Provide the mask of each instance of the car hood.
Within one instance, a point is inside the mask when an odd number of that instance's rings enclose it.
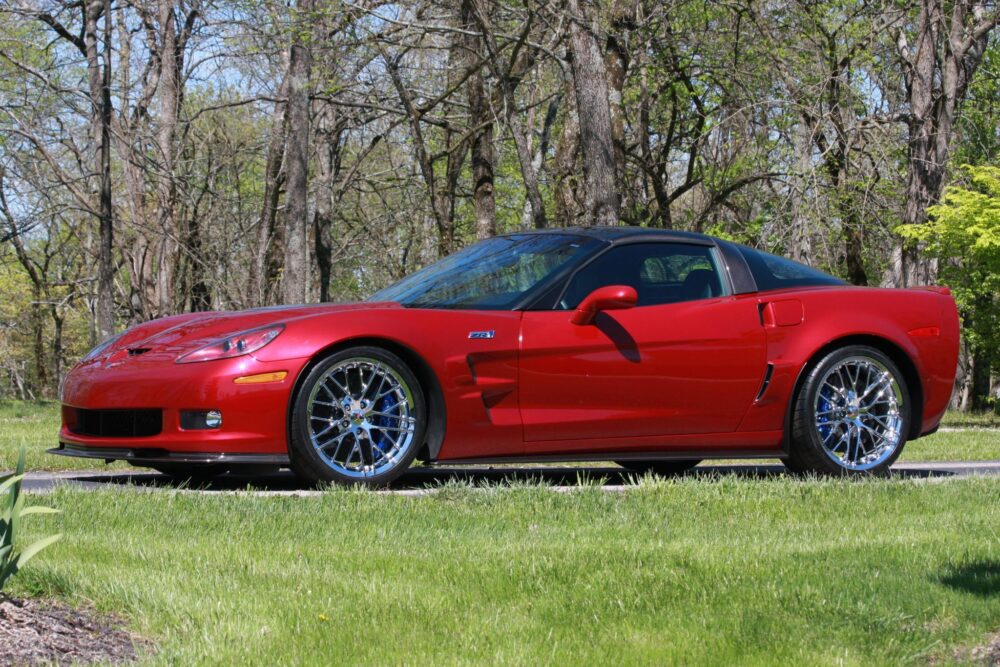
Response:
[[[399,304],[388,302],[360,302],[356,303],[304,305],[270,307],[239,311],[216,311],[185,314],[158,319],[137,325],[128,330],[106,350],[91,361],[99,362],[122,358],[142,358],[146,360],[161,360],[168,357],[172,362],[179,356],[230,335],[243,331],[276,324],[288,325],[301,320],[335,313],[390,308],[401,308]]]

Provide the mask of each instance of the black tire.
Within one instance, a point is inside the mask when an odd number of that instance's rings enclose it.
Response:
[[[791,417],[789,451],[783,463],[792,472],[839,476],[852,475],[883,475],[903,452],[911,422],[910,392],[905,377],[898,367],[886,354],[875,348],[862,345],[852,345],[832,350],[809,369],[794,400]],[[869,364],[868,369],[889,373],[889,384],[877,387],[879,397],[888,389],[887,405],[878,409],[887,411],[876,416],[895,427],[885,431],[888,436],[883,447],[867,427],[854,427],[858,443],[855,447],[855,457],[851,458],[852,438],[847,441],[843,458],[831,450],[833,443],[825,446],[819,423],[822,413],[832,413],[831,419],[841,418],[847,421],[868,419],[868,415],[877,412],[859,407],[858,400],[849,401],[843,391],[835,392],[838,404],[824,403],[824,396],[817,397],[828,374],[852,365]],[[824,425],[828,434],[827,443],[843,442],[837,436],[850,431],[847,425],[833,427]],[[864,439],[872,445],[870,459],[865,458]],[[840,384],[844,376],[831,376],[835,384]],[[877,375],[867,375],[862,384],[867,383]],[[825,392],[832,392],[836,388],[831,385]],[[853,386],[860,386],[857,379]]]
[[[358,346],[339,351],[322,360],[310,370],[293,398],[290,427],[289,454],[292,470],[301,479],[314,484],[338,483],[346,485],[385,486],[397,478],[407,469],[422,446],[427,425],[427,409],[423,390],[416,376],[404,361],[395,354],[382,348],[371,346]],[[399,390],[409,408],[408,419],[412,424],[411,438],[395,460],[379,471],[374,464],[381,459],[375,459],[375,445],[371,431],[384,435],[365,414],[364,421],[355,420],[356,413],[346,414],[343,408],[330,406],[330,427],[336,429],[335,435],[367,425],[369,429],[362,435],[359,429],[356,435],[346,435],[343,442],[353,442],[358,445],[359,467],[365,468],[364,452],[366,448],[372,469],[363,473],[350,470],[348,465],[340,466],[334,459],[343,455],[337,444],[335,450],[324,449],[326,460],[313,443],[312,423],[319,418],[310,414],[310,398],[331,372],[353,363],[367,364],[373,361],[392,372],[391,382],[398,381]],[[338,412],[344,423],[350,422],[350,428],[334,427]],[[333,404],[339,403],[343,398],[331,395],[326,399]],[[366,400],[362,391],[354,400]],[[368,410],[374,410],[378,405],[371,401]],[[396,425],[404,426],[404,420],[397,419]],[[348,380],[348,389],[354,389]]]
[[[692,469],[702,461],[698,459],[691,459],[689,460],[645,461],[615,461],[616,464],[631,471],[642,474],[650,473],[666,477],[681,475]]]
[[[149,467],[163,474],[171,477],[179,481],[207,482],[229,471],[227,466],[222,464],[186,463],[160,463]]]

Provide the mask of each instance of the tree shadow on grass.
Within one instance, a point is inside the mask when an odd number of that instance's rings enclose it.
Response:
[[[1000,595],[1000,560],[983,560],[957,566],[950,566],[939,579],[940,582],[949,587],[984,597],[991,597]]]
[[[535,483],[551,486],[599,485],[604,488],[615,489],[640,483],[644,476],[620,467],[606,464],[596,464],[592,466],[553,466],[519,467],[486,465],[462,467],[425,466],[412,468],[391,484],[390,489],[398,491],[416,491],[435,488],[450,482],[460,482],[480,486],[519,483]],[[286,471],[262,475],[228,474],[205,481],[183,480],[150,471],[138,471],[109,475],[89,475],[84,473],[74,477],[70,483],[90,487],[121,485],[155,488],[184,488],[209,492],[245,490],[274,491],[300,491],[315,488]],[[809,478],[792,475],[780,464],[743,464],[739,465],[702,465],[681,476],[709,481],[719,479],[774,479],[787,477],[791,480]],[[926,469],[895,470],[891,477],[913,479],[952,476],[950,472]]]

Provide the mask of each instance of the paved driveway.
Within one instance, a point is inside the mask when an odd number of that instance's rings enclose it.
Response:
[[[63,484],[88,490],[112,488],[132,488],[140,490],[177,489],[204,494],[246,492],[262,495],[311,495],[322,493],[302,483],[287,471],[256,477],[225,475],[203,485],[179,484],[171,478],[157,473],[137,469],[136,471],[108,472],[29,473],[23,487],[32,492],[46,493]],[[572,490],[581,478],[600,482],[603,489],[610,492],[621,491],[635,482],[634,475],[616,466],[604,467],[549,467],[517,468],[497,466],[493,467],[423,467],[411,469],[384,492],[405,495],[420,495],[432,492],[441,485],[450,481],[471,482],[477,484],[496,484],[527,481],[540,481],[560,491]],[[899,463],[893,467],[893,475],[899,478],[927,480],[944,480],[977,475],[1000,476],[1000,461],[973,462]],[[781,464],[740,464],[715,466],[701,465],[689,474],[698,477],[733,476],[752,478],[778,477],[787,473]]]

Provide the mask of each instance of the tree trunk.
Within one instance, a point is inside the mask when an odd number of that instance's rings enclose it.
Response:
[[[971,406],[974,411],[983,411],[989,408],[988,400],[990,396],[991,384],[991,362],[989,354],[981,350],[977,350],[972,356]]]
[[[618,223],[620,215],[620,204],[608,86],[607,73],[587,5],[588,0],[568,0],[567,6],[571,15],[569,32],[572,67],[580,125],[580,132],[587,202],[587,223],[595,225],[613,225]]]
[[[316,121],[316,141],[317,151],[315,184],[314,239],[316,260],[319,273],[319,301],[324,302],[330,301],[330,283],[332,278],[333,258],[332,230],[333,226],[335,196],[334,185],[339,171],[340,159],[340,145],[343,128],[336,117],[336,108],[332,105],[327,105]]]
[[[580,131],[579,116],[577,110],[575,90],[571,76],[565,80],[566,90],[562,96],[565,101],[562,128],[553,159],[553,165],[555,188],[556,216],[561,226],[571,226],[577,223],[583,212],[584,207],[579,197],[579,175],[577,166],[578,162]]]
[[[514,143],[526,193],[527,200],[530,204],[534,226],[539,229],[547,227],[547,220],[538,180],[527,138],[527,132],[518,113],[518,105],[514,94],[516,87],[533,61],[531,56],[525,56],[510,63],[509,67],[502,67],[502,59],[489,18],[478,4],[473,1],[472,6],[488,55],[489,65],[497,79],[505,111],[505,121]],[[521,50],[522,57],[526,51]],[[526,25],[530,27],[530,20]]]
[[[176,212],[177,191],[175,177],[176,138],[180,103],[182,56],[179,48],[175,10],[175,0],[158,0],[158,21],[161,33],[160,46],[160,73],[157,88],[159,111],[156,136],[158,169],[157,178],[157,202],[159,217],[156,244],[155,289],[151,301],[153,318],[173,313],[175,309],[174,277],[179,255],[176,241],[180,233]]]
[[[111,71],[111,0],[88,0],[84,6],[84,49],[87,63],[89,94],[93,108],[91,119],[94,173],[98,175],[98,268],[96,302],[96,324],[98,336],[102,340],[112,335],[115,329],[114,314],[113,217],[113,208],[111,182],[111,126],[112,108],[110,83]],[[104,19],[103,54],[99,53],[99,24],[102,14]]]
[[[50,304],[50,312],[53,323],[52,349],[52,394],[58,398],[58,393],[61,385],[62,377],[63,335],[65,316],[58,304]]]
[[[265,181],[262,207],[258,222],[256,252],[250,267],[250,283],[254,289],[253,301],[255,305],[262,306],[270,303],[275,283],[278,279],[280,268],[280,258],[284,256],[284,229],[277,225],[277,213],[282,185],[282,174],[285,153],[287,104],[278,101],[273,109],[264,175]],[[283,98],[287,95],[289,78],[286,66],[286,73],[279,87],[278,97]]]
[[[312,19],[313,0],[298,0],[296,10],[290,54],[287,121],[287,133],[285,160],[287,167],[286,210],[286,240],[282,281],[282,295],[284,303],[306,303],[309,299],[310,271],[310,258],[308,246],[309,221],[308,216],[308,165],[310,146],[310,86],[312,53],[311,44],[311,30],[305,29]]]
[[[626,148],[625,121],[623,107],[623,93],[630,63],[630,56],[627,43],[628,32],[634,27],[636,20],[636,3],[623,0],[613,0],[610,7],[610,24],[604,54],[604,62],[607,79],[611,134],[617,178],[617,182],[621,184],[619,191],[620,197],[626,199],[626,209],[631,199],[628,194],[634,189],[626,187],[621,178],[625,173],[626,165]]]
[[[473,185],[473,200],[475,216],[475,234],[477,239],[487,238],[496,234],[496,209],[494,191],[494,132],[491,112],[485,90],[482,68],[476,66],[466,83],[466,95],[469,108],[469,126],[477,129],[471,140],[471,162]],[[482,54],[481,36],[477,34],[465,34],[464,41],[466,67],[473,67]],[[476,26],[474,0],[462,0],[462,24],[467,31],[472,32]]]
[[[40,285],[34,285],[32,291],[31,315],[30,319],[31,323],[33,346],[33,353],[35,364],[35,385],[39,394],[44,395],[48,393],[48,365],[46,352],[43,307],[43,297]]]
[[[535,173],[540,173],[544,165],[544,159],[549,149],[552,128],[556,120],[562,95],[558,95],[549,102],[544,120],[537,150],[534,151],[533,166]],[[532,227],[532,214],[530,202],[526,199],[522,208],[521,229],[528,229]]]

